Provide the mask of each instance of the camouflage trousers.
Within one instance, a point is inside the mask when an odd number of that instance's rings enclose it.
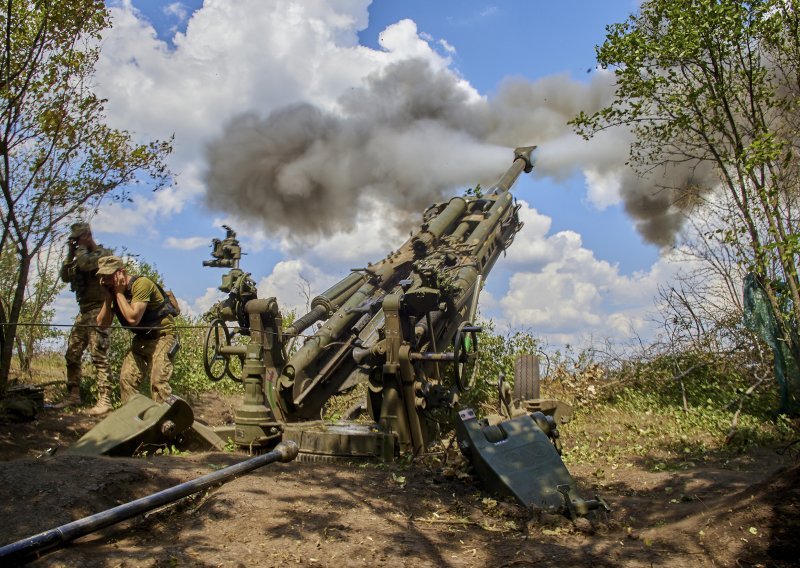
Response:
[[[151,397],[154,401],[159,403],[163,402],[170,396],[172,391],[169,382],[173,372],[173,363],[168,354],[177,339],[171,333],[152,339],[144,339],[136,336],[132,337],[131,348],[124,358],[120,373],[120,386],[122,403],[126,402],[137,393],[142,380],[148,375],[150,379]]]
[[[82,360],[84,352],[88,347],[92,362],[96,371],[98,393],[111,393],[111,385],[109,381],[109,374],[108,353],[110,342],[110,329],[101,329],[97,327],[96,320],[100,307],[79,314],[76,318],[68,339],[68,347],[65,355],[67,372],[67,380],[68,388],[79,387],[82,375]]]

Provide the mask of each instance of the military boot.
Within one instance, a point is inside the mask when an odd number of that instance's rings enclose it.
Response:
[[[69,392],[65,399],[60,402],[60,403],[53,405],[53,408],[58,409],[62,409],[70,407],[79,406],[82,404],[81,396],[80,391],[80,387],[76,385],[69,385]]]
[[[100,393],[97,403],[90,409],[86,411],[86,414],[93,416],[99,416],[105,414],[110,411],[113,407],[111,403],[110,396],[108,393]]]

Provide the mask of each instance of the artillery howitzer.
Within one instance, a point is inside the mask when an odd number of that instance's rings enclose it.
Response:
[[[234,443],[250,448],[268,447],[282,439],[301,439],[300,453],[392,459],[395,453],[423,453],[437,434],[429,413],[436,408],[455,408],[459,393],[470,388],[473,376],[468,372],[476,356],[478,328],[473,324],[482,281],[522,226],[509,189],[523,171],[532,171],[531,147],[517,148],[511,168],[485,196],[457,197],[426,209],[420,228],[404,243],[384,259],[352,273],[311,301],[311,310],[283,330],[281,314],[275,298],[251,300],[246,305],[251,341],[247,346],[222,345],[211,352],[216,357],[245,356],[241,377],[245,390],[244,404],[236,413]],[[342,431],[319,422],[323,406],[334,395],[344,392],[363,382],[367,385],[366,415],[374,422],[366,428],[349,425]],[[322,324],[292,356],[286,356],[286,343],[318,322]],[[444,364],[452,363],[452,376],[444,374]]]
[[[276,298],[250,300],[245,305],[250,336],[249,345],[220,344],[211,326],[205,360],[244,358],[240,379],[246,389],[242,406],[235,413],[234,443],[251,451],[270,447],[282,439],[298,443],[301,458],[335,457],[392,459],[399,454],[423,454],[439,433],[432,411],[457,408],[460,394],[472,387],[480,328],[474,324],[481,285],[499,257],[509,247],[522,225],[510,189],[522,172],[531,172],[533,147],[516,148],[513,163],[500,180],[483,195],[456,197],[426,209],[421,226],[407,241],[381,261],[356,270],[311,301],[311,310],[284,329]],[[514,393],[500,379],[501,416],[479,420],[469,408],[459,412],[456,430],[461,448],[490,488],[512,494],[523,504],[559,509],[573,515],[601,505],[600,501],[584,501],[576,496],[574,482],[561,461],[556,421],[567,407],[557,402],[538,399],[539,363],[533,354],[518,361]],[[357,409],[365,412],[369,422],[326,423],[319,418],[329,398],[363,383],[367,386],[366,402]],[[319,326],[293,355],[287,355],[286,344],[319,322]]]

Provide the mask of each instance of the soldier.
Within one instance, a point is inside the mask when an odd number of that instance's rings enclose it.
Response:
[[[175,330],[174,317],[176,313],[167,295],[159,285],[146,277],[128,275],[122,260],[115,256],[108,256],[101,259],[97,273],[105,293],[105,300],[97,318],[97,324],[103,328],[108,328],[115,314],[121,326],[130,330],[133,335],[130,351],[125,355],[120,373],[121,398],[124,403],[137,393],[142,380],[146,374],[150,374],[151,396],[155,402],[164,402],[171,394],[170,380],[173,370],[173,358],[179,346]]]
[[[72,224],[68,242],[68,252],[67,257],[60,271],[60,277],[64,282],[69,283],[79,305],[79,311],[69,337],[66,356],[68,394],[66,399],[55,407],[61,408],[82,404],[80,390],[82,359],[84,352],[88,346],[97,377],[98,402],[88,413],[96,415],[102,414],[111,409],[111,386],[109,380],[109,369],[107,355],[109,347],[109,330],[96,327],[96,319],[104,302],[105,294],[96,276],[99,259],[113,253],[94,241],[89,224],[82,222]]]

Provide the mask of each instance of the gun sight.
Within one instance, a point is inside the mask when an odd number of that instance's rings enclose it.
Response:
[[[216,238],[212,239],[212,250],[211,252],[212,260],[203,261],[203,267],[238,268],[242,254],[240,245],[234,230],[226,225],[222,225],[226,232],[226,238],[221,240]]]

